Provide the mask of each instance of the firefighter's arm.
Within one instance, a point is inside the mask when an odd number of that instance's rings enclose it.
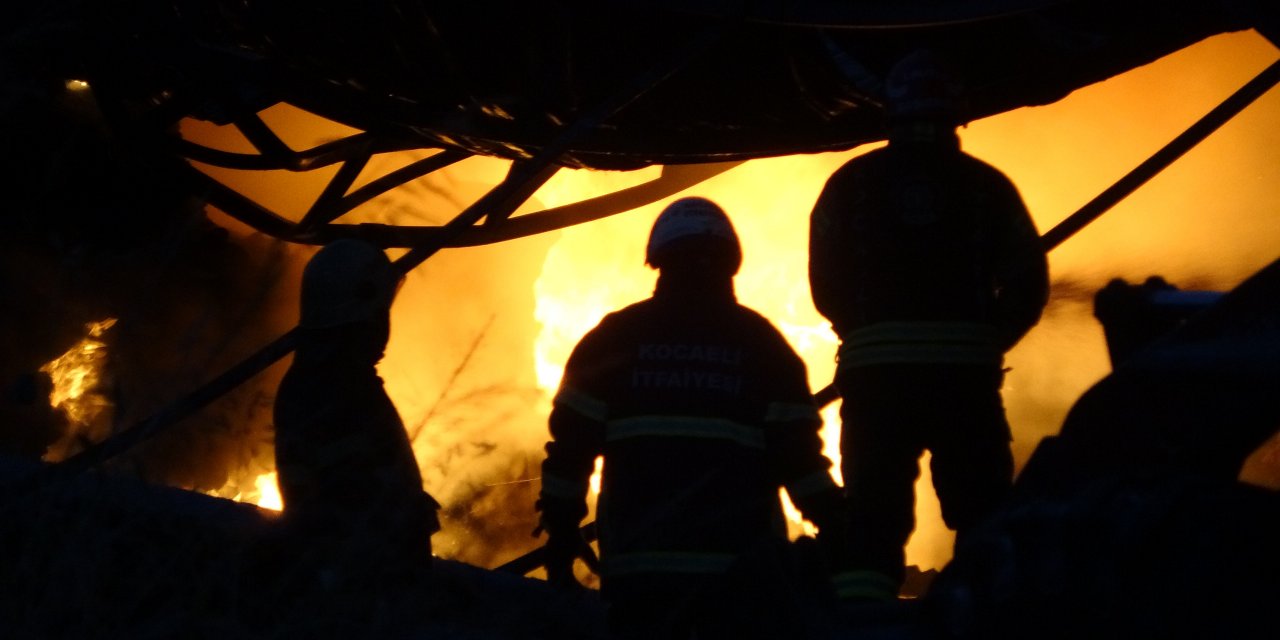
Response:
[[[572,587],[578,584],[573,575],[574,559],[590,551],[578,528],[587,511],[586,499],[595,459],[602,451],[604,439],[604,423],[608,406],[590,389],[589,382],[581,374],[583,359],[589,359],[589,350],[581,343],[567,363],[565,379],[554,400],[549,422],[549,428],[552,439],[546,446],[547,456],[542,465],[542,487],[536,507],[540,512],[540,520],[535,535],[543,531],[547,532],[546,567],[549,581],[556,585]]]
[[[547,533],[545,557],[548,582],[561,587],[580,586],[573,574],[573,565],[576,558],[591,552],[581,533],[580,524],[587,512],[586,498],[591,473],[602,442],[603,425],[598,421],[579,412],[565,397],[575,392],[562,387],[551,415],[550,424],[553,440],[546,445],[547,456],[542,467],[542,487],[536,506],[540,513],[539,525],[534,534]]]
[[[820,546],[833,566],[839,566],[843,561],[843,548],[848,529],[843,504],[843,494],[832,478],[830,472],[831,462],[822,452],[822,443],[819,433],[821,423],[815,402],[807,403],[774,403],[774,411],[794,412],[789,420],[770,420],[768,428],[772,436],[767,441],[773,455],[775,472],[787,494],[804,518],[817,526]]]
[[[776,387],[781,392],[766,407],[765,422],[766,444],[769,450],[772,473],[804,517],[823,531],[831,532],[837,529],[842,515],[840,491],[830,475],[831,461],[823,453],[823,444],[820,433],[822,422],[816,402],[809,392],[804,365],[792,352],[780,359]]]
[[[1025,205],[1012,184],[1006,182],[1001,188],[1000,210],[1003,214],[1000,228],[996,230],[994,280],[995,317],[1001,346],[1006,351],[1011,348],[1038,322],[1049,296],[1049,278],[1047,260],[1039,235]]]
[[[572,394],[574,390],[562,388],[556,399],[550,420],[550,429],[553,439],[546,444],[547,456],[542,465],[542,487],[539,500],[543,528],[549,531],[567,528],[575,529],[586,514],[586,497],[595,457],[599,454],[603,424],[579,413],[577,409],[562,404],[567,393]]]

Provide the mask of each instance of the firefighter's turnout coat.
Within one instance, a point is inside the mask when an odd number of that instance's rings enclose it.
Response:
[[[424,564],[430,560],[430,535],[439,528],[436,512],[440,505],[423,490],[421,476],[403,424],[374,367],[381,353],[371,356],[363,349],[344,346],[338,336],[329,340],[327,333],[317,348],[300,347],[279,388],[274,411],[276,432],[275,448],[285,520],[290,530],[338,558],[332,559],[358,572],[372,574]]]
[[[736,302],[730,280],[721,291],[682,291],[661,279],[653,297],[610,314],[581,340],[571,355],[550,418],[551,440],[543,468],[542,500],[584,505],[595,458],[604,457],[598,512],[603,587],[607,598],[610,581],[631,574],[712,574],[725,572],[738,556],[765,540],[785,538],[785,522],[777,489],[784,487],[803,512],[806,498],[834,490],[829,461],[821,452],[820,419],[809,390],[804,364],[768,320]]]
[[[1003,354],[1035,324],[1048,297],[1047,265],[1036,229],[1014,185],[998,170],[962,152],[952,130],[940,137],[900,139],[848,162],[829,179],[812,212],[810,235],[810,282],[815,306],[832,324],[841,341],[836,382],[843,398],[842,467],[848,501],[852,571],[836,578],[838,592],[847,597],[894,597],[903,578],[903,547],[914,526],[914,485],[919,473],[917,460],[925,450],[932,452],[933,479],[947,524],[961,533],[997,505],[1013,480],[1010,436],[1000,394]]]
[[[842,341],[840,369],[886,363],[954,363],[995,364],[1037,321],[1048,297],[1047,265],[1037,231],[1014,185],[999,170],[961,151],[953,136],[941,141],[895,143],[851,160],[829,179],[811,214],[809,279],[816,308],[830,321]]]

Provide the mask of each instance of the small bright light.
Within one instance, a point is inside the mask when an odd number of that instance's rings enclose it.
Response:
[[[75,79],[70,79],[65,82],[66,88],[71,91],[87,91],[90,87],[87,81]]]

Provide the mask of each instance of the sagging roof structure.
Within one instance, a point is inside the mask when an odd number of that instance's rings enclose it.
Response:
[[[407,0],[352,1],[152,0],[125,5],[62,3],[14,10],[35,35],[54,33],[58,55],[39,70],[57,80],[84,79],[114,132],[163,162],[188,191],[258,231],[287,242],[314,245],[349,236],[408,250],[396,263],[406,273],[443,248],[495,243],[598,219],[670,196],[749,159],[842,150],[884,139],[880,80],[896,58],[923,44],[938,50],[963,71],[970,89],[970,120],[1058,100],[1077,89],[1123,73],[1220,33],[1253,29],[1280,45],[1280,10],[1267,0],[1225,0],[1169,3],[1150,0],[806,0],[745,3],[726,0],[448,3]],[[3,480],[13,495],[53,483],[74,491],[90,477],[61,482],[110,460],[189,416],[290,353],[295,339],[291,331],[147,418],[56,465],[4,465]],[[345,224],[343,215],[387,192],[478,154],[511,160],[508,176],[445,225]],[[1280,65],[1272,65],[1163,149],[1043,236],[1050,249],[1096,218],[1280,81]],[[196,168],[192,162],[226,169],[303,172],[338,169],[308,212],[298,220],[264,206]],[[646,184],[553,209],[513,214],[555,172],[566,169],[631,170],[661,165],[662,175]],[[284,103],[344,125],[357,133],[307,149],[291,149],[260,115],[265,109]],[[189,117],[235,127],[256,151],[234,154],[182,138],[177,124]],[[402,151],[426,152],[425,158],[353,188],[374,155]],[[265,515],[250,506],[201,505],[226,527],[257,531]],[[1077,426],[1061,442],[1091,441]],[[1274,287],[1275,265],[1259,280]]]
[[[63,46],[47,72],[88,81],[108,124],[122,137],[164,159],[193,194],[262,233],[291,243],[320,244],[342,237],[360,237],[383,247],[408,248],[396,266],[406,273],[442,248],[494,243],[594,220],[667,197],[748,159],[848,149],[885,138],[880,83],[888,67],[908,50],[927,45],[951,60],[967,79],[971,120],[1060,99],[1075,90],[1141,66],[1213,35],[1252,28],[1280,43],[1279,11],[1263,0],[1164,3],[1151,0],[897,0],[764,2],[668,1],[432,3],[412,0],[342,1],[156,0],[129,5],[25,9],[29,25],[57,24]],[[375,197],[477,154],[512,160],[508,176],[445,225],[343,224],[340,217]],[[27,476],[37,483],[97,466],[189,415],[292,351],[295,333],[289,332],[154,415],[69,459]],[[1050,249],[1101,214],[1280,80],[1280,66],[1273,65],[1134,171],[1043,237]],[[327,186],[301,220],[291,220],[194,168],[192,162],[230,169],[305,172],[338,166]],[[630,170],[661,165],[661,176],[643,185],[553,209],[512,215],[554,173],[563,169]],[[283,102],[354,129],[355,134],[308,149],[292,150],[259,114]],[[236,127],[257,151],[231,153],[182,138],[176,125],[188,117]],[[357,177],[375,154],[408,150],[430,152],[425,158],[352,189]]]

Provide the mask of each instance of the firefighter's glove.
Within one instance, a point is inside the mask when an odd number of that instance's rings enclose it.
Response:
[[[537,502],[537,507],[542,513],[539,526],[534,531],[535,536],[545,531],[548,537],[544,550],[544,562],[547,572],[548,582],[557,587],[569,589],[582,588],[573,573],[574,560],[582,556],[594,570],[596,562],[596,555],[582,535],[579,524],[585,513],[585,507],[553,498],[544,497]]]
[[[574,563],[577,558],[581,557],[588,561],[589,566],[595,565],[596,555],[581,534],[575,531],[569,534],[549,534],[545,550],[545,562],[548,582],[558,588],[570,590],[584,588],[574,575]]]

